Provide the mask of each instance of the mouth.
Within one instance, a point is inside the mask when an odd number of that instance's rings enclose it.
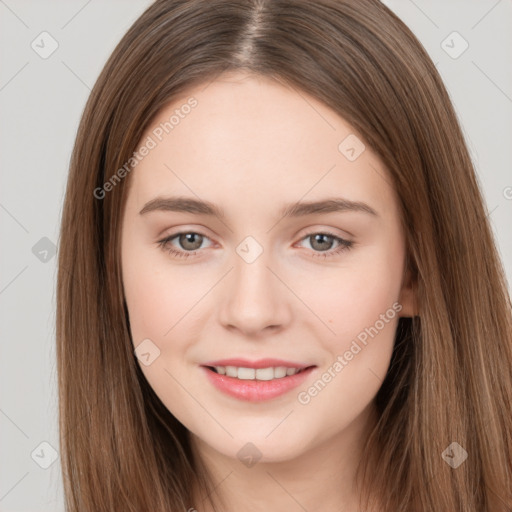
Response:
[[[306,383],[316,368],[316,365],[302,365],[298,363],[291,363],[280,361],[278,366],[273,365],[279,363],[275,360],[263,360],[255,363],[243,362],[246,366],[231,364],[222,364],[218,361],[201,366],[209,382],[221,393],[242,401],[255,402],[263,402],[288,395],[291,390]],[[241,360],[225,360],[221,362],[231,362],[240,364]]]
[[[290,377],[305,371],[314,366],[299,367],[273,366],[260,368],[240,367],[229,365],[226,366],[220,365],[218,366],[204,366],[209,370],[217,374],[222,375],[240,380],[247,380],[268,381]]]

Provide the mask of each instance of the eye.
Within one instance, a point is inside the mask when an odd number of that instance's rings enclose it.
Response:
[[[165,238],[165,239],[158,241],[158,245],[164,250],[177,257],[187,257],[195,255],[197,251],[201,248],[203,241],[209,237],[196,232],[180,232]],[[178,250],[171,243],[175,238],[183,249],[184,250]]]
[[[309,240],[311,247],[315,253],[313,257],[319,257],[326,258],[334,256],[348,250],[353,246],[353,242],[346,240],[331,233],[325,232],[319,232],[315,233],[311,233],[305,236],[302,240]],[[334,250],[331,250],[334,244],[338,244]]]
[[[174,256],[187,258],[190,256],[195,256],[202,247],[204,241],[209,239],[208,237],[199,233],[190,231],[192,232],[180,232],[167,237],[157,242],[162,249]],[[308,240],[314,253],[314,257],[320,257],[325,258],[334,256],[348,250],[352,247],[353,242],[341,238],[331,233],[325,232],[317,232],[306,235],[301,241]],[[171,243],[176,239],[181,248],[177,248]],[[334,244],[338,244],[334,251],[332,248]]]

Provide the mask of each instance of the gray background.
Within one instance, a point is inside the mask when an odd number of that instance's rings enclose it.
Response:
[[[106,60],[123,34],[151,2],[146,0],[130,1],[71,0],[49,1],[0,0],[0,130],[1,152],[0,225],[2,240],[0,286],[1,327],[0,388],[0,511],[64,511],[60,478],[58,451],[55,345],[55,289],[56,267],[55,246],[58,242],[60,217],[69,160],[80,116],[89,92]],[[444,79],[462,124],[486,199],[490,218],[510,283],[512,279],[512,174],[511,170],[512,96],[512,29],[512,1],[386,0],[386,4],[410,27],[427,49]],[[51,50],[51,38],[39,35],[46,30],[58,44],[56,52],[43,59],[39,53]],[[458,55],[465,46],[464,40],[470,45],[465,52]]]

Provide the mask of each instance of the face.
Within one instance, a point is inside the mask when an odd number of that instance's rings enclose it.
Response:
[[[404,283],[405,246],[396,196],[385,168],[341,117],[313,98],[269,79],[239,74],[226,74],[209,85],[195,88],[162,110],[140,140],[140,160],[133,170],[122,222],[122,274],[133,342],[143,374],[166,407],[201,443],[222,455],[235,458],[240,450],[258,450],[263,461],[289,461],[323,443],[334,443],[366,415],[388,369],[399,316],[411,315],[411,293]]]

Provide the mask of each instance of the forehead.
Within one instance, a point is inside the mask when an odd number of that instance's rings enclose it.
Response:
[[[298,201],[306,195],[308,200],[340,194],[353,200],[364,200],[386,209],[395,201],[389,178],[379,159],[369,149],[348,123],[324,104],[303,92],[269,78],[233,73],[223,75],[212,82],[195,87],[163,108],[154,119],[142,138],[141,143],[151,139],[155,145],[135,168],[131,176],[139,205],[159,195],[179,193],[204,197],[214,202],[230,204],[238,198],[241,206],[251,204],[255,207],[273,200],[278,208],[283,202]]]

